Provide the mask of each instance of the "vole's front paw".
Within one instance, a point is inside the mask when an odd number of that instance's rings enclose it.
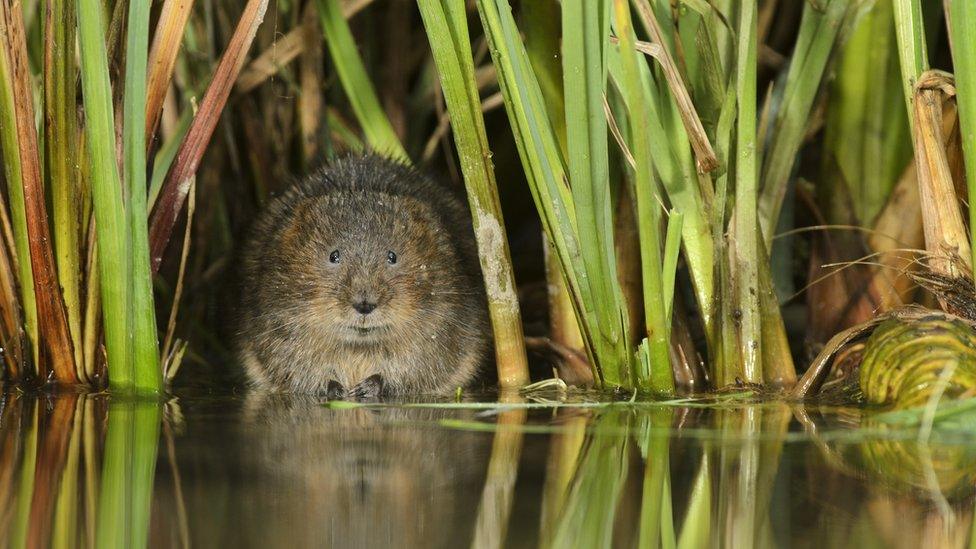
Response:
[[[329,380],[325,390],[325,396],[329,401],[336,400],[341,400],[346,394],[345,388],[341,384],[334,380]]]
[[[349,390],[348,395],[351,398],[362,400],[377,398],[382,394],[384,384],[382,378],[378,373],[368,377]]]

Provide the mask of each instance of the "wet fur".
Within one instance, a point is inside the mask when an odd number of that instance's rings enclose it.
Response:
[[[349,390],[373,374],[382,377],[384,393],[439,394],[470,384],[487,355],[489,336],[485,297],[467,205],[452,190],[402,165],[375,156],[348,157],[300,181],[271,201],[255,223],[239,255],[239,293],[233,338],[235,348],[253,384],[300,393],[325,393],[331,380]],[[351,305],[366,294],[379,305],[371,315],[359,315]],[[362,336],[354,326],[382,325]],[[331,251],[340,250],[340,263],[331,264]],[[387,263],[387,251],[396,252],[397,264]]]

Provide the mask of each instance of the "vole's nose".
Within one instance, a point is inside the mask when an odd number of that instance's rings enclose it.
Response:
[[[358,312],[364,315],[371,313],[372,311],[376,309],[377,305],[376,303],[371,301],[366,300],[362,300],[353,304],[353,308]]]

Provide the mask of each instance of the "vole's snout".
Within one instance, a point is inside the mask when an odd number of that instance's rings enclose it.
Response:
[[[355,302],[354,301],[353,308],[361,314],[366,315],[370,314],[377,306],[375,300],[362,299]]]

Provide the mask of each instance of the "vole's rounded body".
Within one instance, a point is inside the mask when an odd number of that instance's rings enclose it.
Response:
[[[372,395],[379,391],[397,394],[443,394],[472,382],[488,351],[489,336],[485,296],[467,206],[455,192],[409,168],[375,156],[347,157],[299,182],[272,200],[257,220],[242,248],[238,275],[240,279],[234,345],[254,385],[300,393]]]

